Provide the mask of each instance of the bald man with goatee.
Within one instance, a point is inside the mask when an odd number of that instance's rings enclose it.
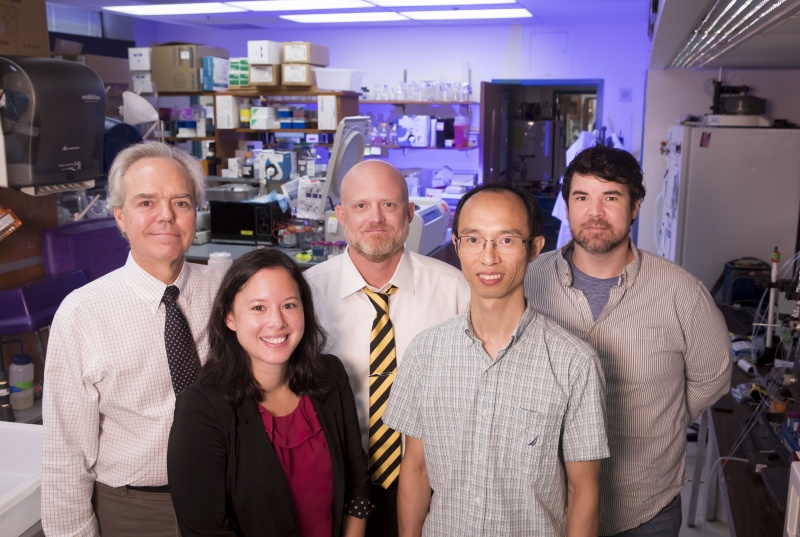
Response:
[[[405,244],[415,207],[409,200],[407,185],[402,174],[390,164],[375,159],[358,163],[344,177],[341,187],[341,204],[336,207],[337,218],[343,227],[348,246],[345,253],[309,269],[304,273],[314,293],[315,308],[321,323],[330,336],[328,351],[340,357],[345,364],[356,400],[364,447],[370,455],[370,471],[373,482],[371,496],[376,505],[368,521],[366,536],[397,536],[397,480],[400,464],[399,434],[383,426],[381,416],[395,375],[408,345],[416,334],[466,310],[470,296],[470,289],[460,271],[443,262],[409,251]]]

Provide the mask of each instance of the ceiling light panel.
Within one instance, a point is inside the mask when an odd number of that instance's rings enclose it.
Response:
[[[362,12],[360,13],[343,13],[311,14],[283,15],[279,17],[283,19],[301,23],[338,23],[361,22],[381,22],[404,21],[409,19],[395,12]]]
[[[233,6],[251,11],[279,11],[286,12],[312,10],[356,9],[371,8],[375,7],[373,4],[362,0],[258,0],[254,1],[242,1],[226,2],[228,5]]]
[[[497,19],[524,18],[528,18],[532,17],[531,13],[527,10],[523,8],[517,9],[484,9],[464,10],[458,9],[435,11],[415,11],[401,12],[402,15],[414,20],[474,20]]]
[[[678,52],[668,67],[701,67],[753,36],[760,34],[787,15],[795,14],[800,7],[800,0],[717,0],[679,52]]]
[[[515,4],[516,0],[369,0],[371,3],[381,7],[391,8],[398,7],[427,7],[450,6],[485,5],[510,4]]]
[[[102,8],[106,10],[138,16],[155,16],[178,15],[208,14],[221,13],[236,13],[245,11],[246,10],[219,2],[213,2],[209,3],[168,4],[152,5],[110,6]]]

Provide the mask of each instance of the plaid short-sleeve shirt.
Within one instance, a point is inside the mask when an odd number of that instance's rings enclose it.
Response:
[[[473,332],[466,313],[419,334],[412,342],[393,386],[384,419],[388,426],[423,441],[427,473],[434,493],[423,535],[436,536],[484,535],[533,536],[565,535],[566,528],[566,482],[564,462],[602,459],[609,455],[604,422],[604,383],[597,355],[590,346],[535,312],[529,304],[509,344],[492,361]]]

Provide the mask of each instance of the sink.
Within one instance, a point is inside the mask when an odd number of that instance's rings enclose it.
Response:
[[[0,527],[3,535],[18,536],[38,522],[41,517],[41,469],[42,447],[42,425],[0,422]]]

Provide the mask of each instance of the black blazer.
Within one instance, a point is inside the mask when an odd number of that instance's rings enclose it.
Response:
[[[255,401],[249,400],[235,408],[224,400],[219,388],[198,382],[181,392],[177,398],[174,421],[169,438],[168,471],[171,493],[182,537],[201,536],[298,536],[290,489],[279,460],[265,430]],[[332,369],[338,375],[328,393],[312,400],[329,447],[333,469],[334,489],[333,536],[341,535],[345,508],[352,499],[369,499],[369,481],[366,455],[363,449],[354,398],[345,369],[337,357],[323,354],[323,359],[334,361]]]

